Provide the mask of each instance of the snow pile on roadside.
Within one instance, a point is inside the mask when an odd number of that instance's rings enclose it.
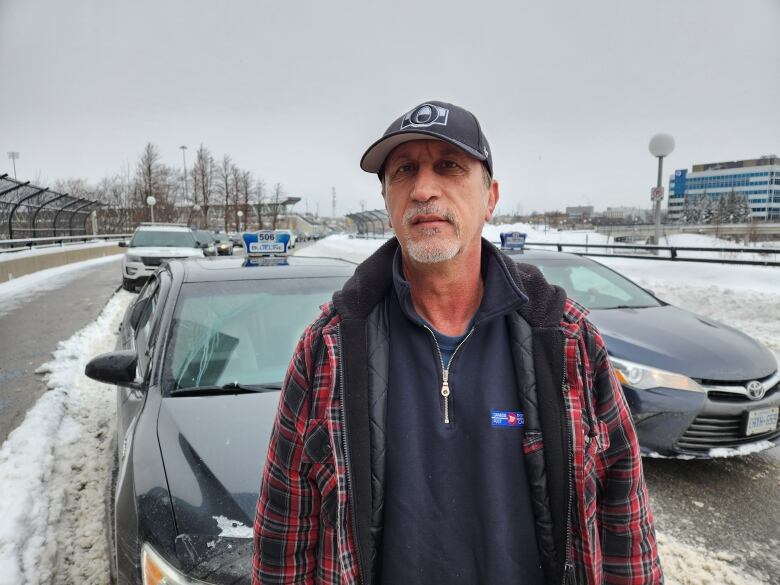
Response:
[[[118,261],[121,254],[82,261],[39,271],[26,275],[18,277],[6,282],[0,283],[0,317],[24,303],[32,301],[38,294],[64,287],[67,283],[80,277],[82,270],[106,263]]]
[[[682,542],[668,534],[658,533],[658,544],[659,554],[664,573],[666,585],[768,585],[769,581],[745,573],[745,568],[733,564],[736,555],[723,551],[710,551],[700,546],[696,546]]]
[[[93,355],[113,349],[119,322],[133,295],[122,291],[111,299],[97,320],[60,344],[51,361],[38,369],[47,373],[46,382],[50,389],[28,413],[21,425],[11,433],[0,449],[0,477],[3,481],[0,503],[0,584],[87,583],[105,583],[108,570],[103,522],[105,490],[112,466],[111,440],[115,430],[115,394],[110,387],[90,380],[83,375],[85,364]]]
[[[365,239],[351,238],[346,234],[329,236],[316,242],[312,245],[295,252],[294,255],[305,257],[328,257],[341,258],[355,262],[361,262],[383,244],[387,239]]]

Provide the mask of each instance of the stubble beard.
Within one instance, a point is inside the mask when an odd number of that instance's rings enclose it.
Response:
[[[414,228],[418,233],[417,239],[407,235],[403,242],[405,250],[413,261],[424,264],[431,264],[449,261],[459,254],[461,250],[461,225],[457,216],[449,210],[437,207],[430,204],[422,204],[408,210],[404,215],[403,220],[404,225],[411,228],[413,218],[417,215],[428,214],[441,216],[451,224],[456,232],[454,236],[444,235],[439,227],[425,228]]]

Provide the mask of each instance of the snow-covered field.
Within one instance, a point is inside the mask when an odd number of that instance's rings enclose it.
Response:
[[[115,431],[115,394],[110,387],[89,380],[82,374],[86,361],[94,355],[114,348],[119,320],[133,295],[122,291],[114,296],[96,321],[61,343],[52,360],[39,369],[50,389],[29,412],[23,423],[11,434],[0,449],[0,584],[80,583],[100,585],[108,584],[108,564],[105,545],[104,504],[112,459],[112,436]],[[780,269],[710,265],[614,258],[604,262],[654,291],[665,300],[734,325],[759,339],[780,354]],[[659,545],[668,583],[684,585],[742,585],[768,583],[749,575],[740,559],[725,551],[707,550],[700,545],[684,542],[667,534],[659,534]],[[337,256],[360,262],[383,242],[379,240],[357,240],[335,235],[299,251],[300,256]],[[42,287],[53,287],[54,278],[33,275],[0,285],[0,308],[20,295],[29,296]],[[572,243],[584,243],[584,239],[573,239]]]

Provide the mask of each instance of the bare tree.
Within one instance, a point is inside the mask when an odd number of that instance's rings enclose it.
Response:
[[[225,154],[217,170],[218,180],[218,190],[224,203],[224,213],[223,217],[224,221],[224,231],[228,232],[228,218],[230,205],[231,189],[231,170],[232,164],[230,156]]]
[[[231,170],[231,178],[233,189],[231,199],[233,206],[233,217],[235,226],[234,231],[239,231],[241,222],[238,216],[238,210],[242,211],[242,215],[246,218],[246,209],[243,205],[244,181],[244,172],[238,167],[236,165],[232,165]]]
[[[280,203],[284,200],[286,194],[281,183],[276,183],[271,194],[269,204],[269,210],[271,229],[277,229],[277,224],[278,220]]]
[[[213,157],[208,149],[201,144],[196,153],[195,161],[192,170],[194,197],[195,202],[199,204],[202,210],[206,229],[208,229],[208,216],[213,197],[214,189],[214,168],[215,166]]]
[[[257,210],[258,226],[259,229],[264,229],[265,225],[263,219],[263,207],[267,201],[267,191],[265,182],[262,178],[258,178],[255,184],[255,209]]]

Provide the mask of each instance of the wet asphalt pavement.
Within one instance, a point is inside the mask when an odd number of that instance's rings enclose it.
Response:
[[[0,444],[5,441],[9,433],[21,423],[27,411],[46,390],[41,378],[33,373],[37,368],[51,359],[51,354],[57,347],[58,342],[68,339],[77,331],[95,320],[105,305],[121,283],[120,256],[115,260],[92,267],[74,271],[58,278],[64,281],[64,285],[53,290],[32,290],[19,293],[24,299],[14,298],[14,305],[8,312],[0,311],[0,412]]]
[[[723,551],[734,556],[733,564],[745,568],[747,572],[771,584],[780,584],[780,446],[764,452],[742,457],[701,461],[643,459],[646,480],[659,531],[669,534],[689,544],[700,545],[711,551]]]

